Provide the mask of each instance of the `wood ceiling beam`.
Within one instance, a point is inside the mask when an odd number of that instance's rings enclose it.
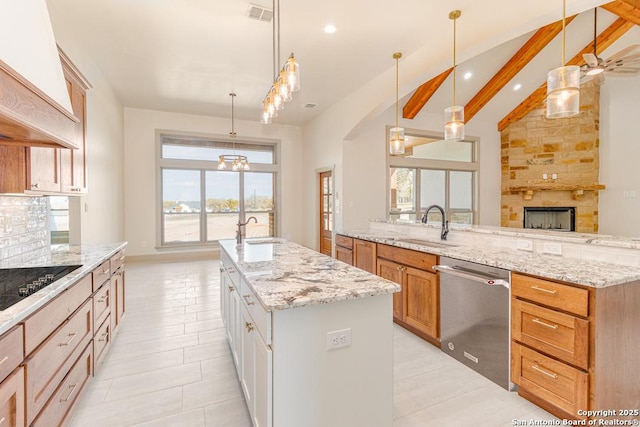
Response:
[[[637,25],[640,25],[640,0],[619,0],[600,6],[609,12],[619,16],[620,17],[632,22]]]
[[[469,122],[519,71],[523,68],[552,40],[562,31],[562,20],[555,22],[540,28],[503,66],[475,96],[464,106],[465,118],[465,122]],[[566,19],[565,23],[568,24],[577,16],[575,15]]]
[[[412,119],[417,115],[428,101],[442,84],[453,70],[453,66],[435,77],[419,86],[403,108],[403,118]]]
[[[521,119],[543,102],[546,96],[547,83],[545,82],[520,104],[498,123],[498,130],[502,131],[511,124]],[[636,24],[623,18],[619,18],[606,29],[597,37],[596,41],[598,48],[602,51],[606,49],[631,28]],[[593,52],[593,45],[590,41],[582,50],[566,63],[566,65],[576,65],[580,66],[585,64],[583,54]]]

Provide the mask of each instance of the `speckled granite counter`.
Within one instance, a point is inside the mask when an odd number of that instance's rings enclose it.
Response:
[[[252,288],[265,309],[269,311],[293,308],[384,294],[389,294],[400,291],[400,286],[395,283],[366,272],[294,243],[281,239],[245,241],[242,245],[236,245],[235,240],[220,240],[221,247],[236,265],[240,273]]]
[[[4,269],[11,268],[20,268],[54,266],[80,265],[82,266],[43,289],[27,297],[10,307],[0,312],[0,335],[19,323],[87,274],[103,262],[115,254],[126,246],[126,242],[110,244],[76,245],[53,245],[47,250],[33,256],[15,257],[0,261],[0,268]]]
[[[450,246],[438,247],[398,241],[401,237],[412,237],[411,227],[407,227],[405,235],[382,230],[354,230],[340,231],[338,234],[379,243],[430,253],[534,275],[598,288],[638,281],[640,281],[640,267],[606,262],[551,255],[483,244],[482,241],[463,241],[453,238]],[[521,230],[507,231],[498,227],[477,227],[473,232],[498,236],[511,234],[516,237],[536,238],[536,231]],[[578,241],[586,244],[594,236],[575,233],[549,233],[549,240],[574,243]],[[610,245],[615,240],[602,237],[602,245]],[[449,236],[469,230],[453,228]],[[630,241],[621,239],[623,245],[634,245]],[[419,227],[424,224],[414,224]],[[431,239],[437,242],[440,239]]]

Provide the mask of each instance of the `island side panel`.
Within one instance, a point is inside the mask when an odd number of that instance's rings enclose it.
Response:
[[[273,417],[274,427],[319,427],[323,426],[342,427],[364,426],[371,427],[391,427],[393,423],[393,341],[392,294],[388,294],[278,311],[273,312]],[[351,346],[332,350],[327,350],[327,332],[351,328]]]

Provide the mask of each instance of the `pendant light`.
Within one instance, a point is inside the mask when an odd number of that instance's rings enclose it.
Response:
[[[452,106],[444,109],[445,119],[445,126],[444,139],[454,141],[460,140],[464,138],[464,107],[456,104],[456,31],[456,21],[461,15],[461,10],[455,10],[449,13],[449,19],[453,20],[453,101]]]
[[[570,117],[579,114],[579,103],[580,69],[577,65],[569,66],[564,66],[565,62],[565,28],[566,6],[566,0],[563,0],[562,39],[562,66],[549,71],[547,77],[547,91],[546,118],[557,118]]]
[[[223,154],[219,156],[219,163],[217,169],[220,170],[227,170],[227,163],[231,164],[231,171],[250,170],[250,167],[247,156],[236,154],[235,145],[235,139],[237,135],[235,131],[234,122],[234,100],[237,94],[231,93],[228,95],[231,96],[231,115],[232,129],[230,133],[229,132],[229,137],[234,140],[233,145],[233,154]]]
[[[393,57],[396,61],[396,97],[395,112],[396,114],[395,127],[391,128],[389,136],[390,146],[390,155],[400,155],[405,153],[405,145],[404,128],[398,126],[398,120],[399,110],[398,103],[399,82],[398,73],[399,66],[398,64],[399,60],[402,56],[402,52],[397,52],[393,54]]]

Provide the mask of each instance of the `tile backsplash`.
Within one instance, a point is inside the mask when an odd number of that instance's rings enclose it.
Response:
[[[50,243],[50,235],[48,222],[47,197],[0,196],[0,260],[48,247]]]

